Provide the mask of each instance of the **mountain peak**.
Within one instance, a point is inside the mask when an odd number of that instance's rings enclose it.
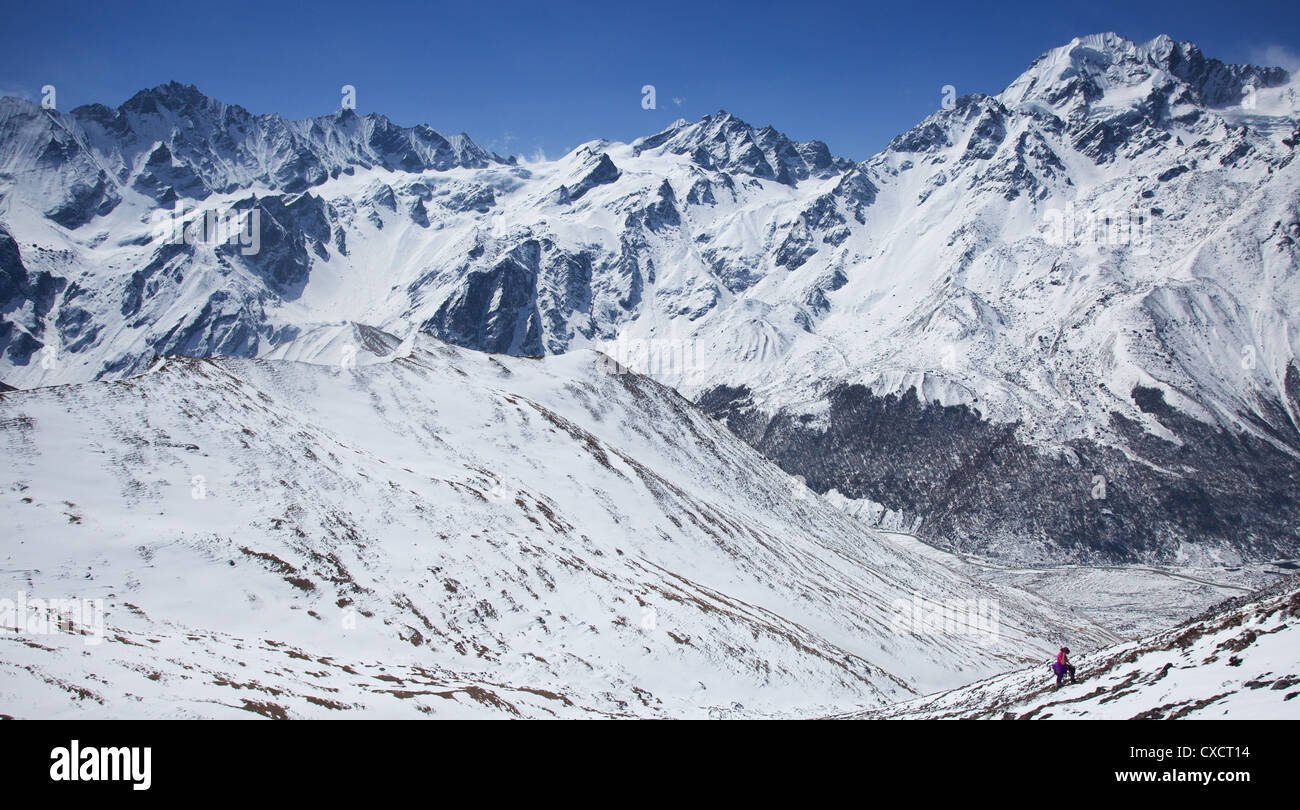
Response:
[[[1145,95],[1154,91],[1170,98],[1182,89],[1190,102],[1215,107],[1239,103],[1248,86],[1262,89],[1285,84],[1291,77],[1281,68],[1226,63],[1206,57],[1194,43],[1176,41],[1165,33],[1140,44],[1112,31],[1073,38],[1068,44],[1046,51],[998,97],[1011,107],[1027,104],[1043,104],[1067,115],[1078,115],[1115,90],[1130,97],[1135,90]]]
[[[757,129],[728,111],[720,109],[717,113],[706,115],[693,125],[682,118],[660,132],[633,142],[636,154],[655,149],[662,149],[675,154],[688,155],[702,168],[768,179],[790,186],[811,176],[821,176],[838,173],[846,168],[851,162],[833,157],[824,143],[818,141],[796,142],[770,125]]]
[[[173,80],[139,91],[118,108],[125,112],[147,113],[155,113],[163,109],[179,112],[190,110],[226,106],[221,102],[203,93],[197,86]]]

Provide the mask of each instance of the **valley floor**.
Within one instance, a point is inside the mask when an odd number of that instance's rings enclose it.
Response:
[[[896,543],[990,585],[1022,589],[1069,608],[1119,636],[1132,639],[1162,631],[1230,597],[1247,594],[1288,577],[1295,571],[1295,562],[1283,560],[1261,564],[1214,568],[1188,567],[1156,567],[1140,565],[1069,565],[1045,567],[1006,565],[972,555],[955,554],[926,544],[911,534],[876,529],[882,535]]]

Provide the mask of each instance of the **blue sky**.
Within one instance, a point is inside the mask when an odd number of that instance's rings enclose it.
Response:
[[[692,119],[725,108],[755,125],[771,124],[797,139],[821,139],[838,155],[865,159],[937,107],[944,84],[960,92],[999,92],[1039,54],[1076,36],[1110,29],[1137,41],[1162,33],[1196,42],[1209,56],[1229,61],[1300,62],[1300,2],[1139,2],[865,3],[798,0],[778,4],[758,2],[530,3],[432,2],[274,2],[89,2],[0,0],[6,43],[0,51],[0,92],[38,98],[41,85],[54,85],[61,110],[96,101],[115,106],[140,89],[175,79],[257,113],[276,112],[299,119],[339,109],[341,85],[355,85],[358,112],[380,111],[401,124],[427,123],[445,133],[463,132],[500,153],[556,156],[593,137],[627,140],[657,131],[678,117]],[[642,109],[641,87],[655,85],[657,110]]]

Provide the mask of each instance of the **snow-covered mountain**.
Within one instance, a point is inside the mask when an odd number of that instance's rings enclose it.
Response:
[[[1295,655],[1300,627],[1300,581],[1292,577],[1260,592],[1230,600],[1172,629],[1138,641],[1074,657],[1080,681],[1058,688],[1046,662],[961,688],[883,709],[845,715],[851,717],[1008,719],[1300,719],[1300,674]]]
[[[1098,648],[1117,637],[1016,587],[989,587],[871,529],[808,491],[678,394],[587,350],[537,360],[477,353],[423,335],[404,341],[369,328],[315,332],[285,349],[290,359],[168,359],[141,376],[0,394],[0,507],[7,539],[0,551],[0,592],[28,632],[13,633],[14,615],[0,606],[0,712],[25,716],[339,716],[695,716],[812,715],[893,702],[994,674],[1048,654],[1061,639]],[[943,607],[949,624],[926,629],[910,618],[913,604]],[[83,610],[57,627],[54,599],[100,605],[99,621]],[[354,347],[345,363],[332,358],[343,345]]]
[[[1165,36],[1141,45],[1109,33],[1076,39],[1043,55],[998,96],[961,96],[860,164],[721,112],[627,144],[595,140],[554,161],[524,164],[495,156],[470,141],[347,111],[303,122],[250,114],[175,83],[142,92],[114,111],[98,105],[61,113],[9,98],[0,103],[0,376],[19,388],[136,375],[165,355],[268,357],[350,322],[405,336],[421,329],[465,348],[533,357],[595,347],[693,398],[785,470],[950,548],[1031,561],[1138,558],[1204,564],[1295,555],[1300,546],[1300,380],[1296,352],[1300,171],[1293,160],[1300,100],[1294,79],[1283,69],[1223,64]],[[220,243],[165,238],[177,205],[190,235],[223,237]]]

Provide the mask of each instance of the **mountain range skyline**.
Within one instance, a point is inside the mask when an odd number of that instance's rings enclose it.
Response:
[[[40,30],[41,37],[21,38],[0,59],[0,93],[40,100],[43,85],[56,86],[64,110],[90,102],[118,103],[138,90],[174,78],[197,85],[214,97],[239,102],[255,113],[276,112],[297,120],[337,110],[343,85],[356,87],[359,112],[381,111],[402,125],[468,132],[493,152],[534,158],[539,147],[550,159],[596,137],[628,140],[666,126],[678,116],[693,120],[719,109],[778,127],[800,140],[823,139],[836,154],[862,161],[940,104],[947,85],[960,94],[997,92],[1039,53],[1034,43],[1061,42],[1084,33],[1115,30],[1138,42],[1166,33],[1181,41],[1193,41],[1227,62],[1297,64],[1299,19],[1291,4],[1266,2],[1241,15],[1211,14],[1210,3],[1130,5],[1112,2],[1057,8],[1050,14],[1030,3],[1004,4],[994,13],[948,2],[876,9],[871,15],[848,14],[837,2],[806,3],[776,26],[765,13],[745,14],[729,4],[662,3],[646,15],[565,2],[544,12],[525,4],[495,5],[491,11],[461,6],[438,7],[433,25],[393,28],[387,21],[420,15],[419,5],[379,3],[363,16],[337,1],[314,5],[312,15],[235,0],[221,16],[159,2],[150,28],[127,27],[119,16],[60,1],[42,11],[16,6],[9,16],[14,30]],[[657,110],[642,109],[642,87],[657,88]],[[277,37],[277,22],[291,20],[299,37]],[[449,80],[447,65],[470,65]]]

